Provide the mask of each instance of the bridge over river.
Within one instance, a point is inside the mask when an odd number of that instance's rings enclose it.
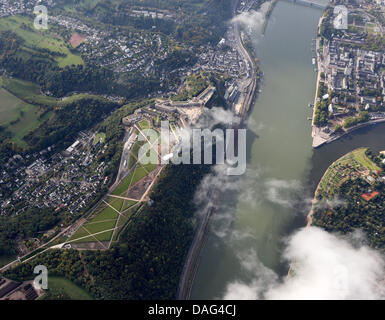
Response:
[[[323,3],[315,1],[305,0],[284,0],[286,1],[295,3],[301,5],[308,6],[321,9],[325,9],[327,7],[327,3]]]

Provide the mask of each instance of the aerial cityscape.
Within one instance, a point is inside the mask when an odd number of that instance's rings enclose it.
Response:
[[[0,0],[0,300],[124,300],[169,301],[161,306],[155,303],[143,311],[148,315],[179,317],[194,315],[243,317],[237,314],[236,303],[196,305],[181,310],[171,302],[178,300],[383,300],[385,294],[385,0]]]

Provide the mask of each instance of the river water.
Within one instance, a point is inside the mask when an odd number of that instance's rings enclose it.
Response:
[[[191,299],[213,299],[225,297],[229,284],[237,282],[247,283],[256,278],[264,270],[271,270],[280,277],[287,274],[289,264],[281,259],[285,237],[306,224],[305,219],[315,187],[327,167],[334,161],[345,153],[357,147],[368,146],[376,150],[385,149],[385,125],[379,125],[362,129],[347,137],[316,150],[312,150],[311,123],[307,118],[311,116],[312,111],[307,104],[314,100],[316,75],[312,63],[312,39],[315,38],[318,21],[322,10],[283,1],[279,1],[272,13],[264,37],[255,36],[255,45],[264,75],[262,90],[250,114],[248,125],[248,162],[246,174],[227,186],[229,190],[214,216],[209,235],[201,257],[192,292]]]

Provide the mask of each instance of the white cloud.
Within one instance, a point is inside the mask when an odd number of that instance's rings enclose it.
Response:
[[[385,273],[384,257],[378,252],[362,244],[362,238],[356,234],[346,237],[338,236],[315,227],[308,227],[300,230],[287,240],[286,249],[283,257],[288,261],[293,263],[293,273],[289,276],[280,281],[274,273],[262,265],[255,254],[251,253],[248,259],[241,255],[239,257],[243,262],[243,267],[247,270],[255,269],[254,276],[249,282],[238,280],[232,281],[228,286],[223,298],[228,299],[346,299],[385,299],[383,282]]]
[[[232,111],[223,109],[224,108],[218,107],[214,107],[210,109],[206,108],[205,108],[203,113],[196,124],[195,127],[203,128],[207,128],[211,129],[215,126],[219,124],[239,124],[241,119],[235,115]]]
[[[265,194],[266,198],[271,202],[278,204],[284,207],[290,208],[293,207],[298,200],[296,200],[295,194],[298,194],[302,187],[299,181],[293,180],[288,181],[286,180],[271,179],[265,182],[265,187],[266,185]]]
[[[270,5],[270,2],[265,2],[258,11],[253,10],[247,11],[249,12],[244,12],[234,17],[231,21],[233,23],[239,23],[242,27],[246,28],[246,27],[251,29],[254,30],[261,31],[265,20],[266,13]]]

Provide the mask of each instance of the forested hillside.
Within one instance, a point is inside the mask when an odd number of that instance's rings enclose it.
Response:
[[[192,218],[195,210],[193,199],[194,194],[204,174],[209,172],[211,166],[199,165],[170,165],[165,171],[162,178],[152,193],[151,197],[153,204],[144,208],[129,224],[123,235],[119,244],[106,251],[51,250],[41,255],[29,262],[21,265],[7,272],[6,276],[13,279],[33,279],[33,267],[38,264],[46,265],[51,275],[61,275],[88,289],[93,296],[100,299],[171,299],[175,298],[180,274],[183,267],[184,260],[192,240],[194,232],[193,222]],[[86,269],[90,277],[83,277]]]

